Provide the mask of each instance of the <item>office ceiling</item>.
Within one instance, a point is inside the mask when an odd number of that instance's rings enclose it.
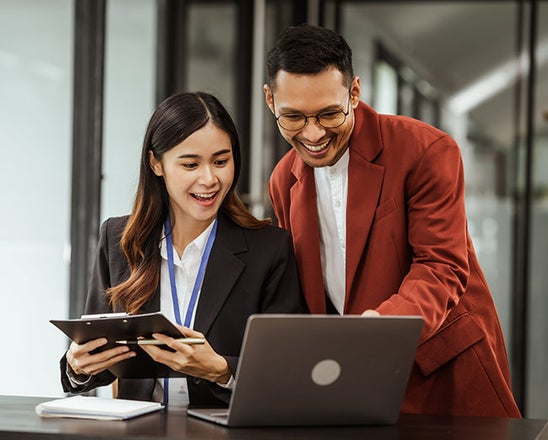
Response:
[[[508,140],[513,138],[514,110],[516,106],[516,80],[521,77],[524,81],[522,91],[526,93],[527,77],[523,75],[527,65],[525,57],[518,63],[518,2],[504,1],[475,2],[463,1],[443,2],[430,1],[426,2],[366,2],[353,7],[350,20],[354,23],[371,23],[385,36],[389,46],[401,53],[417,72],[432,84],[459,111],[469,112],[474,125],[498,147],[508,147]],[[537,17],[537,51],[535,125],[537,132],[548,133],[548,120],[543,116],[548,110],[548,2],[540,2]],[[528,27],[522,30],[524,48],[528,46]],[[529,12],[527,8],[523,22],[528,24]]]

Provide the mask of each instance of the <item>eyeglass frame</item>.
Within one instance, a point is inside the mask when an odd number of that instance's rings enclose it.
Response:
[[[318,113],[314,115],[306,115],[301,112],[290,112],[275,116],[275,107],[274,98],[272,101],[274,113],[274,118],[279,126],[285,130],[290,131],[298,131],[303,129],[308,123],[308,118],[314,118],[319,126],[325,129],[337,128],[344,124],[349,113],[350,113],[351,93],[351,87],[348,90],[348,96],[347,111],[339,110],[325,110]],[[322,125],[319,119],[320,116],[325,113],[329,113],[332,112],[339,112],[344,114],[344,118],[340,124],[335,126],[330,127],[326,127]],[[291,115],[300,115],[304,116],[304,124],[300,128],[294,129],[289,129],[280,124],[279,119],[284,116]]]

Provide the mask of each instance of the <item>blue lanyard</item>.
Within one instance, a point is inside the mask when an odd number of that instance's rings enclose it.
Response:
[[[216,235],[217,229],[217,219],[215,219],[203,253],[185,317],[184,324],[185,327],[190,327],[199,292],[202,284],[207,264]],[[180,325],[183,325],[180,312],[175,275],[173,252],[173,246],[170,221],[168,215],[164,225],[166,240],[168,266],[173,307],[176,322]],[[168,378],[164,378],[164,405],[168,404]]]

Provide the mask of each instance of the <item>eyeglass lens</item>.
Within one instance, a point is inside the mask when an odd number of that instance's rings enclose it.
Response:
[[[334,128],[338,127],[344,123],[349,111],[349,108],[346,112],[342,110],[327,111],[314,115],[307,116],[301,113],[283,114],[277,117],[277,121],[282,128],[289,130],[298,130],[304,127],[307,123],[309,118],[315,118],[319,125],[325,128]],[[350,103],[350,97],[349,95],[348,108]]]

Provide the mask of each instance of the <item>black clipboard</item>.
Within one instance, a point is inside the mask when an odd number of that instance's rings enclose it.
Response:
[[[98,352],[118,346],[117,340],[135,340],[140,337],[151,338],[152,333],[161,333],[176,338],[184,337],[174,324],[160,312],[144,314],[130,315],[117,313],[113,314],[85,315],[79,319],[57,320],[49,320],[52,324],[56,326],[72,340],[79,344],[98,338],[105,337],[109,342],[93,352]],[[136,356],[118,363],[108,369],[118,378],[152,378],[175,377],[185,377],[185,375],[155,361],[137,345],[132,345],[131,349],[136,352]]]

